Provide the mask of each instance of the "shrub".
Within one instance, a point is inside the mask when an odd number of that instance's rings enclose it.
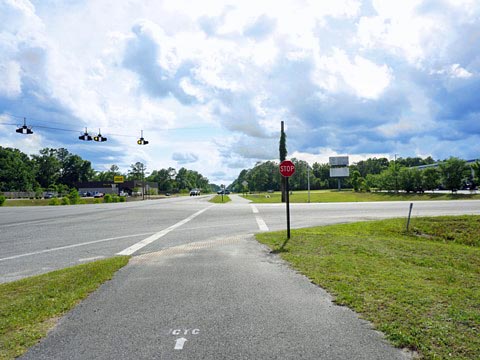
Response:
[[[80,196],[77,190],[76,189],[73,189],[69,192],[68,196],[69,204],[78,204],[80,200]]]
[[[68,197],[63,197],[61,203],[61,205],[70,205],[70,201]]]
[[[114,195],[116,194],[112,195],[112,201],[113,203],[117,203],[119,202],[119,198],[118,195]]]
[[[126,197],[124,196],[120,196],[119,198],[119,202],[126,202]]]
[[[0,195],[0,206],[3,206],[4,202],[5,204],[6,198],[6,197],[2,195]]]
[[[111,203],[112,201],[112,196],[109,194],[105,194],[104,197],[104,203]]]
[[[57,198],[53,198],[49,201],[48,205],[55,206],[60,205],[60,200]]]
[[[95,198],[94,200],[94,204],[99,204],[103,202],[101,198]]]

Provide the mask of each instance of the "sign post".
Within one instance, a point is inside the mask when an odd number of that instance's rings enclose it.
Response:
[[[293,175],[295,172],[295,167],[294,163],[289,160],[285,160],[281,162],[279,166],[279,170],[282,176],[285,177],[285,189],[286,193],[285,195],[286,205],[287,227],[287,240],[290,239],[290,220],[289,197],[289,177]]]

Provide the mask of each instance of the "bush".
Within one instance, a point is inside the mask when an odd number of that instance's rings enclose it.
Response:
[[[124,196],[120,196],[119,198],[119,202],[126,202],[126,197]]]
[[[80,201],[80,196],[77,190],[76,189],[72,189],[69,193],[68,196],[69,204],[78,204]]]
[[[109,194],[105,194],[104,197],[104,203],[111,203],[112,201],[112,196]]]
[[[68,197],[64,197],[63,199],[62,197],[61,205],[70,205],[70,201]]]
[[[48,205],[55,206],[60,205],[60,200],[57,198],[53,198],[49,201]]]
[[[4,202],[5,204],[6,198],[6,197],[2,195],[0,195],[0,206],[3,206]]]
[[[114,194],[113,196],[112,194],[112,202],[114,203],[118,203],[119,201],[119,196]]]
[[[100,198],[95,198],[94,200],[94,204],[99,204],[103,202],[104,201]]]

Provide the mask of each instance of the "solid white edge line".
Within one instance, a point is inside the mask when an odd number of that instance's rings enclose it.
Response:
[[[119,255],[131,255],[142,248],[148,245],[164,236],[170,232],[183,225],[187,223],[193,219],[209,209],[216,205],[212,205],[195,213],[183,220],[143,240],[116,254]]]
[[[92,241],[83,243],[64,246],[56,248],[48,249],[29,253],[21,254],[4,258],[1,258],[0,261],[10,260],[28,256],[36,255],[50,252],[62,250],[72,248],[109,241],[126,238],[146,235],[151,234],[151,232],[149,233],[145,233],[128,235],[110,238]]]
[[[251,205],[252,212],[256,214],[257,213],[259,213],[259,211],[256,207],[255,205],[251,204],[250,207]]]

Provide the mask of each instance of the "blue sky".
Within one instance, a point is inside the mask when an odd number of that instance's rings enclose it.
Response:
[[[436,159],[456,156],[467,159],[480,158],[480,2],[476,0],[406,0],[402,1],[352,0],[240,1],[58,0],[0,0],[0,145],[14,147],[31,154],[45,147],[64,147],[92,162],[96,170],[104,170],[115,164],[126,171],[133,162],[145,162],[149,170],[183,166],[200,172],[216,183],[230,183],[243,168],[252,167],[256,162],[277,158],[280,122],[285,120],[289,156],[312,162],[327,162],[330,155],[349,155],[352,162],[374,156],[431,156]],[[93,136],[100,130],[109,140],[103,143],[83,142],[77,139],[86,126]],[[28,136],[15,133],[15,125],[23,122],[18,116],[27,118],[35,133]],[[150,145],[140,146],[135,143],[142,129]],[[39,126],[73,130],[72,132],[48,129]]]

